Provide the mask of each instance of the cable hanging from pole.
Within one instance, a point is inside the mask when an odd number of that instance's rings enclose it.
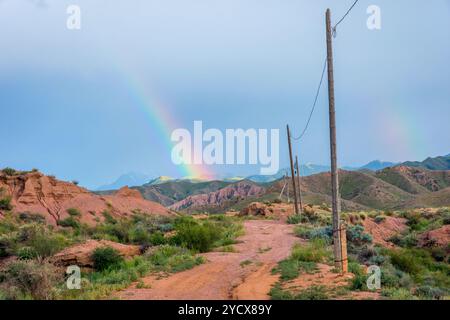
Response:
[[[325,60],[320,81],[316,93],[313,105],[312,106],[307,122],[301,134],[297,137],[292,136],[291,138],[294,140],[298,141],[299,140],[303,137],[306,132],[308,128],[313,114],[318,100],[318,98],[323,81],[324,76],[327,64],[327,59],[325,59]],[[338,25],[342,23],[346,18],[359,1],[360,0],[355,0],[354,2],[347,11],[341,19],[336,23],[332,29],[333,31],[333,36],[336,37],[336,32]]]
[[[355,0],[354,2],[343,17],[336,23],[332,29],[333,33],[333,36],[336,37],[336,30],[338,25],[342,23],[349,14],[359,1],[360,0]]]
[[[296,141],[301,139],[303,137],[307,130],[316,106],[318,99],[318,98],[323,81],[325,72],[326,71],[327,59],[325,59],[321,76],[320,80],[316,93],[313,105],[310,112],[306,125],[301,134],[297,137],[292,137],[292,139],[296,140]]]

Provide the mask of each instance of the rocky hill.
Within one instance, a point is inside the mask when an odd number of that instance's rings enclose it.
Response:
[[[215,181],[195,182],[188,180],[174,180],[156,184],[149,183],[142,186],[133,188],[139,191],[145,199],[157,202],[162,204],[165,206],[170,206],[188,197],[200,194],[207,194],[221,189],[229,185],[231,182],[221,181]]]
[[[244,180],[228,185],[225,187],[212,192],[190,196],[180,201],[175,203],[168,208],[175,210],[195,211],[202,210],[206,210],[217,207],[222,208],[228,202],[235,200],[241,200],[258,197],[263,195],[267,192],[265,188],[251,181]]]
[[[340,170],[340,190],[343,210],[390,209],[397,209],[421,207],[450,205],[450,171],[434,171],[416,167],[396,166],[383,169],[375,172],[365,171],[352,171]],[[232,209],[239,210],[253,201],[270,201],[278,198],[285,183],[285,179],[280,179],[271,183],[260,184],[246,180],[220,188],[214,191],[188,196],[170,205],[171,209],[189,212],[199,212],[204,211],[217,212]],[[301,178],[303,202],[318,205],[331,203],[330,172],[325,172]],[[290,198],[293,199],[292,187],[289,180]],[[161,190],[161,194],[166,192],[168,190]]]
[[[418,167],[427,169],[432,170],[450,170],[450,154],[447,154],[449,155],[434,157],[435,158],[429,157],[422,161],[408,161],[403,163],[402,165],[405,166],[414,167]]]
[[[59,221],[68,217],[67,209],[76,208],[81,214],[80,220],[85,223],[92,224],[102,220],[103,216],[102,212],[107,211],[112,215],[121,216],[126,216],[137,210],[147,214],[169,215],[173,214],[172,212],[158,203],[146,200],[141,195],[138,191],[129,189],[126,186],[114,194],[108,195],[97,195],[92,193],[85,189],[80,187],[73,183],[61,181],[51,176],[47,176],[39,172],[10,172],[6,173],[0,170],[0,198],[7,199],[13,211],[19,213],[36,213],[44,216],[47,222],[55,224]],[[3,213],[9,208],[3,208]]]

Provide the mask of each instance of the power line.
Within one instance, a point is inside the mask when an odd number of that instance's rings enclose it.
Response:
[[[325,59],[325,60],[320,81],[316,93],[313,105],[312,106],[307,122],[301,134],[297,137],[292,137],[292,139],[296,140],[296,141],[301,139],[304,135],[306,132],[308,128],[313,114],[315,109],[320,91],[322,85],[325,72],[327,63],[327,59]],[[333,35],[335,38],[336,34],[336,30],[339,24],[341,24],[346,18],[356,5],[359,1],[360,0],[355,0],[353,4],[351,5],[347,11],[342,17],[334,26],[332,29],[333,31]]]
[[[324,76],[326,68],[327,63],[327,59],[325,59],[322,72],[321,77],[316,93],[313,105],[310,112],[309,117],[306,124],[304,129],[301,134],[297,137],[291,137],[295,140],[300,140],[306,132],[308,128],[318,100],[318,98],[323,81]]]
[[[355,0],[355,1],[348,10],[342,18],[336,23],[332,29],[333,31],[333,36],[337,35],[336,34],[336,29],[339,24],[342,23],[352,10],[359,1],[360,0]]]

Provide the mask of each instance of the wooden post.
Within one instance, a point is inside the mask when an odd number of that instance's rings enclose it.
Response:
[[[340,233],[341,247],[341,255],[342,263],[341,261],[342,270],[341,268],[342,273],[347,273],[348,271],[348,266],[347,249],[346,230],[346,225],[343,223],[341,223]]]
[[[342,270],[342,250],[340,238],[340,209],[339,188],[338,177],[337,158],[335,109],[334,83],[333,64],[332,34],[330,9],[327,9],[326,14],[326,32],[327,54],[328,80],[329,112],[330,142],[331,168],[331,178],[332,200],[332,209],[333,217],[332,216],[333,225],[334,255],[336,267]]]
[[[303,212],[302,194],[301,192],[300,175],[298,159],[297,155],[296,157],[296,168],[297,182],[298,186],[299,202],[299,211],[301,215]]]
[[[294,169],[293,159],[292,152],[291,139],[289,125],[287,125],[287,133],[288,141],[289,153],[290,161],[291,173],[293,188],[294,200],[294,204],[295,214],[299,214],[298,205],[297,192],[295,180]]]

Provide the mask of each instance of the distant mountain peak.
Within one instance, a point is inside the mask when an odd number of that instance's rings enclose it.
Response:
[[[161,184],[166,182],[175,180],[174,178],[167,176],[160,176],[158,177],[153,179],[148,182],[147,185],[154,185]]]
[[[391,167],[396,165],[396,163],[383,161],[379,160],[374,160],[359,168],[360,169],[365,169],[373,171],[381,170],[386,168]]]
[[[104,185],[96,189],[96,191],[100,191],[117,190],[121,188],[126,186],[130,187],[134,186],[138,186],[142,185],[146,183],[150,180],[150,177],[145,174],[136,172],[130,172],[120,176],[119,178],[110,184]]]

